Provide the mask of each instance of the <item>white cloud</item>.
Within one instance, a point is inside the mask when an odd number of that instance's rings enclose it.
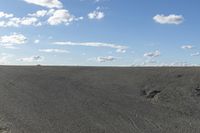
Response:
[[[116,52],[119,53],[126,53],[126,49],[117,49]]]
[[[53,53],[71,53],[69,51],[61,49],[39,49],[40,52]]]
[[[160,56],[161,52],[160,54],[160,51],[157,50],[153,52],[148,52],[144,54],[144,57],[151,57],[151,58]]]
[[[1,11],[0,14],[0,18],[10,18],[14,16],[13,14],[9,14]]]
[[[31,63],[32,62],[40,62],[44,60],[44,57],[40,56],[32,56],[30,57],[20,58],[16,60],[18,61]]]
[[[0,36],[0,40],[1,46],[5,47],[6,48],[15,48],[15,45],[25,44],[27,41],[27,39],[24,35],[20,34],[14,33],[10,35],[8,35]]]
[[[2,16],[6,16],[5,14],[7,14],[7,16],[8,17],[4,17],[3,19],[1,19],[0,23],[0,27],[18,27],[22,25],[28,26],[32,25],[33,26],[41,26],[42,24],[39,20],[38,16],[39,17],[43,17],[45,14],[46,16],[45,11],[48,12],[45,10],[40,10],[38,11],[37,12],[32,14],[28,14],[27,16],[21,17],[16,17],[12,14],[4,13],[2,13],[0,12],[2,15]]]
[[[19,27],[20,25],[31,26],[29,25],[36,26],[41,26],[41,22],[39,22],[39,20],[35,17],[24,17],[22,18],[14,17],[12,18],[11,18],[7,20],[0,21],[0,27]]]
[[[68,25],[73,22],[76,21],[82,20],[85,18],[81,17],[76,17],[69,12],[68,10],[62,9],[50,9],[48,10],[39,10],[34,13],[30,13],[23,17],[15,17],[13,14],[12,16],[8,14],[2,12],[2,17],[7,15],[7,16],[0,20],[0,27],[5,27],[3,28],[10,27],[29,26],[41,26],[45,24],[54,25],[63,24]],[[8,15],[10,16],[9,18]]]
[[[79,20],[79,19],[80,18],[75,18],[75,16],[71,15],[68,10],[62,9],[58,10],[56,10],[54,11],[52,16],[50,18],[49,16],[48,23],[51,25],[56,25],[64,23],[65,25],[69,25],[70,23],[74,21]],[[80,17],[81,20],[83,18],[81,17]]]
[[[41,41],[37,39],[33,42],[36,44],[37,44]]]
[[[116,58],[112,56],[106,56],[104,57],[97,57],[96,60],[101,63],[106,62],[110,62],[116,60]]]
[[[200,56],[200,52],[195,52],[197,53],[192,53],[191,56]]]
[[[119,45],[108,43],[94,42],[54,42],[54,44],[58,45],[62,45],[75,46],[79,46],[94,47],[104,47],[116,49],[116,52],[123,52],[128,48],[125,46]]]
[[[19,22],[19,24],[24,25],[35,25],[36,27],[38,20],[38,19],[34,17],[26,17],[22,18]]]
[[[30,14],[28,14],[28,16],[35,17],[43,17],[47,15],[48,13],[48,11],[46,10],[38,10],[37,12]]]
[[[172,14],[167,16],[163,15],[157,15],[153,17],[154,21],[161,24],[177,24],[177,25],[182,23],[184,19],[182,15],[178,15]]]
[[[26,2],[30,4],[33,4],[45,7],[50,8],[62,8],[63,6],[63,4],[58,0],[23,0]]]
[[[191,45],[184,45],[180,48],[185,49],[190,49],[195,48]]]
[[[104,18],[105,16],[104,12],[96,10],[88,14],[88,18],[91,19],[95,19],[99,20]]]
[[[0,21],[0,27],[18,27],[19,25],[19,23],[17,23],[21,20],[18,18],[12,18],[8,20],[4,20]]]
[[[11,63],[9,61],[9,59],[14,55],[4,53],[1,53],[0,56],[0,64],[3,65]]]

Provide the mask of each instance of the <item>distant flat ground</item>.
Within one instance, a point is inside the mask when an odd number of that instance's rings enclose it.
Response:
[[[111,67],[107,68],[95,67],[63,67],[25,66],[21,67],[13,66],[0,66],[0,133],[200,133],[200,68],[172,68],[168,67],[158,68],[117,68]]]

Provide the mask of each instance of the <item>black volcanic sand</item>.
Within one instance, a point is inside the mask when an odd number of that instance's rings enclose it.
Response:
[[[0,133],[200,133],[200,68],[109,68],[87,67],[46,67],[42,66],[24,67],[18,67],[0,66]]]

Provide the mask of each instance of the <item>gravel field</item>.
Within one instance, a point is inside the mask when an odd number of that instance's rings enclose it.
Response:
[[[125,68],[117,67],[75,67],[19,66],[0,66],[0,133],[200,133],[200,68],[196,67],[182,67],[178,68],[172,67],[149,67],[139,68],[129,67]]]

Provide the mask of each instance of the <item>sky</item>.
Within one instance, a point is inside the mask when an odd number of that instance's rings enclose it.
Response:
[[[195,66],[200,66],[200,58],[200,17],[198,16],[200,0],[178,0],[174,1],[170,0],[94,0],[5,0],[0,1],[0,65],[68,65],[93,66]]]

